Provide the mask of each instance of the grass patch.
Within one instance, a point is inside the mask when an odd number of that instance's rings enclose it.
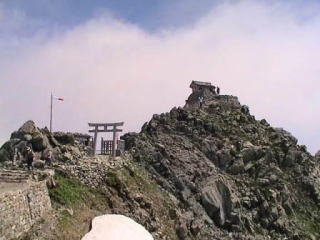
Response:
[[[97,190],[88,187],[83,184],[77,179],[69,177],[61,173],[56,173],[55,178],[57,185],[55,188],[49,189],[49,194],[54,207],[58,213],[58,225],[56,231],[56,239],[81,239],[84,234],[88,232],[91,219],[95,216],[105,214],[108,208],[107,200],[105,195]]]
[[[49,194],[51,199],[56,202],[62,205],[66,205],[69,206],[80,202],[83,201],[83,198],[90,190],[82,184],[81,183],[81,182],[76,179],[68,178],[64,176],[61,174],[56,174],[55,179],[58,184],[58,186],[49,190]]]
[[[127,188],[131,191],[138,191],[143,192],[147,194],[163,194],[156,183],[150,179],[145,169],[132,162],[128,162],[128,163],[124,168],[116,170],[114,169],[110,169],[107,174],[108,176],[106,180],[109,185],[116,188],[121,187]]]
[[[129,194],[131,199],[131,197],[139,195],[143,198],[142,202],[146,202],[145,203],[150,206],[144,209],[150,212],[148,213],[155,216],[160,219],[161,223],[166,223],[161,230],[162,234],[167,237],[171,240],[177,240],[178,238],[176,234],[175,227],[174,228],[175,222],[170,216],[169,212],[176,208],[171,199],[168,193],[161,189],[157,183],[150,178],[146,170],[141,166],[134,162],[128,160],[126,166],[120,169],[108,169],[106,183],[117,191],[120,196]]]
[[[49,189],[49,195],[52,201],[61,205],[66,206],[73,206],[81,204],[85,204],[91,207],[97,207],[101,205],[106,206],[106,197],[104,193],[98,190],[90,188],[81,183],[78,179],[73,178],[66,176],[62,173],[57,173],[55,176],[55,180],[57,183],[57,187]]]
[[[295,213],[293,217],[295,222],[297,226],[297,230],[303,234],[308,237],[313,236],[317,238],[315,239],[320,239],[320,211],[319,207],[317,207],[315,203],[311,201],[306,202],[308,203],[304,202],[305,203],[300,202],[295,209]]]
[[[62,239],[81,239],[88,230],[90,221],[93,217],[108,213],[113,212],[111,208],[115,208],[117,213],[122,213],[134,219],[136,215],[135,211],[138,201],[142,211],[145,211],[148,216],[159,219],[161,223],[167,223],[159,225],[160,232],[170,240],[174,240],[178,239],[175,231],[175,220],[170,218],[169,211],[176,208],[168,194],[159,187],[156,182],[150,179],[146,170],[142,167],[133,162],[128,161],[124,167],[117,169],[108,169],[104,188],[107,190],[105,195],[98,190],[89,188],[83,184],[77,179],[69,177],[62,173],[56,173],[55,178],[58,186],[48,190],[54,207],[58,213],[58,225],[55,231],[57,240]],[[136,220],[143,225],[148,226],[148,218],[143,220],[139,216]]]

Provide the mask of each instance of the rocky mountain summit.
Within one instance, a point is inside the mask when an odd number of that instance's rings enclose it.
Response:
[[[204,104],[200,109],[193,93],[189,98],[184,108],[173,108],[170,112],[153,116],[151,120],[142,127],[141,133],[129,133],[124,136],[127,148],[133,155],[134,160],[145,166],[157,183],[177,198],[179,209],[177,214],[179,218],[177,230],[180,239],[213,239],[218,231],[229,232],[228,236],[241,239],[320,239],[320,213],[319,209],[320,197],[320,184],[319,159],[312,156],[307,152],[306,147],[297,144],[297,139],[283,129],[271,127],[266,120],[257,121],[250,113],[247,106],[241,105],[235,96],[218,95],[207,93]],[[216,239],[226,239],[221,235]]]
[[[297,144],[297,139],[284,129],[274,128],[265,120],[257,120],[251,115],[248,107],[239,103],[237,96],[219,95],[211,88],[203,93],[204,100],[200,108],[196,91],[191,94],[184,107],[174,108],[169,113],[155,114],[150,121],[144,124],[140,133],[128,133],[121,137],[125,140],[126,152],[122,157],[92,156],[92,149],[85,140],[87,135],[67,133],[50,133],[46,128],[40,129],[31,121],[26,122],[0,149],[0,165],[7,177],[9,169],[20,172],[26,171],[26,164],[21,155],[25,146],[30,146],[35,152],[35,165],[37,178],[42,179],[45,171],[55,172],[54,179],[47,182],[55,218],[53,222],[35,225],[28,233],[26,239],[81,239],[89,229],[90,222],[94,216],[105,214],[119,214],[127,216],[144,226],[156,240],[262,239],[320,239],[320,153],[313,157],[305,147]],[[45,160],[46,151],[53,151],[53,163],[48,165]],[[51,226],[49,233],[45,230],[47,225]]]
[[[25,165],[23,153],[26,147],[30,147],[34,152],[34,165],[37,167],[44,167],[45,161],[45,156],[48,151],[52,151],[55,162],[76,162],[91,153],[92,149],[91,147],[81,143],[77,137],[81,134],[57,132],[51,133],[47,128],[39,129],[31,119],[22,125],[19,129],[11,134],[10,140],[3,144],[0,149],[0,166],[13,168],[21,168]],[[80,136],[87,136],[83,134]]]

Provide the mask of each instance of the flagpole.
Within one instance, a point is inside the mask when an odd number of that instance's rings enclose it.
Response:
[[[51,98],[50,113],[50,132],[52,132],[52,115],[53,101],[53,96],[51,92]]]

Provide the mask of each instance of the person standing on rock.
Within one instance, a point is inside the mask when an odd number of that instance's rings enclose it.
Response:
[[[15,166],[17,161],[19,157],[19,152],[17,147],[15,147],[14,150],[14,156],[12,161],[12,165]]]
[[[31,148],[31,147],[28,146],[26,149],[26,157],[28,170],[32,170],[33,168],[33,164],[32,166],[34,158],[34,154]]]
[[[51,150],[48,150],[45,154],[44,158],[47,165],[52,166],[53,160],[53,154]]]
[[[199,107],[202,108],[203,102],[204,100],[203,96],[199,96],[198,99]]]
[[[217,92],[218,96],[220,93],[220,89],[221,88],[217,87]]]

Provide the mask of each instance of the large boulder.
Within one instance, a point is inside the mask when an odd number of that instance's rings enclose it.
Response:
[[[152,236],[144,227],[137,223],[132,219],[122,215],[114,215],[108,214],[100,216],[94,218],[92,222],[92,227],[91,231],[84,236],[81,240],[140,240],[153,240]]]
[[[301,162],[303,158],[301,152],[297,150],[293,149],[289,149],[289,150],[282,163],[283,167],[291,167]]]
[[[41,151],[47,148],[50,144],[45,132],[42,132],[35,124],[32,120],[30,120],[26,122],[19,128],[19,130],[12,133],[11,136],[11,140],[16,140],[16,139],[24,142],[28,142],[32,144],[32,146],[33,150],[37,151]],[[20,152],[22,149],[20,146],[19,148]]]
[[[259,147],[255,146],[251,145],[253,146],[247,146],[241,151],[243,159],[244,164],[255,161],[259,159],[263,156],[264,153],[263,152]]]
[[[49,146],[49,141],[47,137],[47,136],[41,133],[35,133],[31,141],[33,149],[36,151],[41,151],[45,149]]]
[[[11,139],[3,144],[0,149],[0,162],[8,161],[13,159],[14,155],[14,149],[15,145],[19,142],[19,139]]]
[[[214,161],[214,162],[216,166],[223,170],[226,170],[226,168],[230,163],[232,161],[232,157],[229,152],[231,151],[223,150],[221,150],[217,152],[217,157]]]
[[[297,138],[294,137],[291,133],[287,131],[282,128],[275,128],[275,131],[279,134],[287,141],[291,144],[294,145],[296,145],[298,141]]]
[[[64,145],[69,144],[74,144],[75,140],[74,135],[72,133],[56,132],[52,134],[54,135],[54,137],[59,143]]]
[[[36,127],[35,123],[31,120],[29,120],[23,124],[19,129],[11,134],[11,139],[17,138],[23,140],[29,140],[26,138],[30,138],[30,136],[32,136],[36,133],[40,133],[40,130]]]
[[[223,182],[219,181],[211,181],[202,189],[201,203],[206,211],[209,217],[214,220],[215,223],[219,226],[227,226],[231,219],[231,212],[232,208],[231,195],[229,190],[227,186]]]
[[[5,149],[0,149],[0,162],[3,162],[8,161],[12,158],[9,152]]]

